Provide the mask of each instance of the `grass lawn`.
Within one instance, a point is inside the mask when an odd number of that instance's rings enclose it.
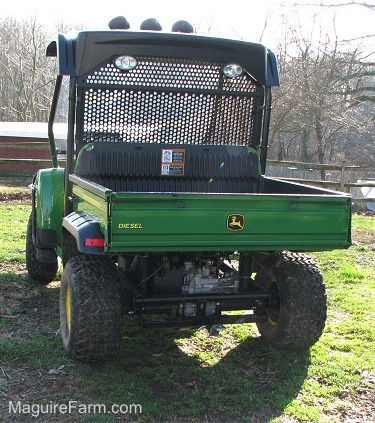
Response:
[[[142,414],[128,414],[120,421],[133,422],[303,422],[371,421],[374,415],[375,349],[374,317],[375,311],[375,217],[353,215],[354,245],[348,250],[317,253],[313,254],[320,264],[326,284],[329,304],[326,328],[319,342],[305,353],[277,352],[262,341],[254,325],[231,325],[217,337],[209,337],[206,330],[142,329],[129,322],[126,326],[120,355],[111,362],[91,365],[75,363],[65,355],[58,333],[58,300],[59,280],[55,281],[45,288],[33,285],[27,276],[24,263],[25,233],[31,204],[23,198],[0,202],[0,421],[31,421],[21,415],[8,416],[8,401],[20,399],[25,402],[67,404],[70,399],[83,404],[141,404]],[[49,421],[78,422],[117,422],[115,415],[99,413],[80,414],[76,409],[74,414],[48,415]]]
[[[19,201],[5,202],[6,201],[0,203],[0,237],[1,241],[0,246],[0,262],[11,261],[24,262],[25,258],[25,238],[26,228],[31,208],[31,202],[24,201],[24,202]]]

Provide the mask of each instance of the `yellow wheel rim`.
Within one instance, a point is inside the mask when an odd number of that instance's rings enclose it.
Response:
[[[66,309],[66,317],[67,327],[70,332],[71,328],[71,294],[70,289],[68,286],[66,293],[65,307]]]

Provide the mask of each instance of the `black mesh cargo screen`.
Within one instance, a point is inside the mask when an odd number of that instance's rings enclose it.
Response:
[[[95,141],[143,142],[147,143],[233,145],[251,145],[255,146],[259,144],[263,102],[263,88],[253,81],[251,77],[245,74],[237,78],[226,78],[221,74],[222,63],[194,60],[137,57],[138,65],[135,69],[125,72],[121,71],[114,66],[112,59],[79,79],[78,94],[80,100],[77,111],[77,139],[79,143]]]

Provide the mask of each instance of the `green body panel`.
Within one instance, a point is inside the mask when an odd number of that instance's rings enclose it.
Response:
[[[248,251],[295,250],[314,251],[348,247],[350,243],[350,199],[345,196],[333,196],[258,194],[243,195],[233,194],[182,194],[146,193],[116,193],[110,191],[101,197],[75,185],[73,192],[79,199],[77,210],[88,211],[99,219],[106,241],[106,252],[121,253],[148,252],[197,251]],[[244,219],[243,230],[229,230],[227,226],[228,215],[242,215]]]
[[[51,168],[38,171],[36,179],[36,191],[37,225],[38,229],[51,229],[56,231],[58,242],[61,246],[61,234],[62,222],[64,211],[64,168]]]
[[[108,208],[108,204],[107,197],[101,197],[80,187],[76,185],[73,185],[73,195],[80,200],[73,205],[74,211],[83,211],[87,212],[96,217],[100,224],[101,229],[107,240],[107,233],[109,217]]]

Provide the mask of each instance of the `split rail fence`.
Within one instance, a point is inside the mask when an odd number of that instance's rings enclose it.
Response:
[[[375,168],[367,166],[359,166],[347,165],[344,161],[340,165],[332,164],[325,164],[268,160],[267,163],[267,175],[273,176],[290,181],[327,188],[344,192],[350,192],[352,188],[375,188]],[[40,168],[47,168],[53,166],[50,157],[48,140],[41,138],[35,138],[0,136],[0,183],[29,183],[33,174]],[[375,198],[355,198],[353,202],[375,202]],[[65,161],[62,155],[59,162],[62,167]],[[321,178],[316,177],[317,172]],[[290,176],[297,174],[298,177]],[[313,177],[309,178],[310,173]]]

